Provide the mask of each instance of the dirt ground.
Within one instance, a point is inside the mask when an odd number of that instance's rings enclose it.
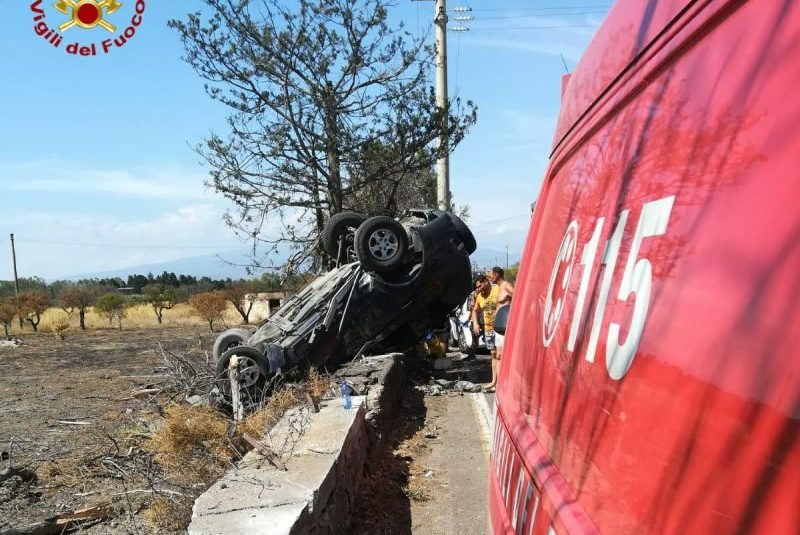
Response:
[[[442,396],[427,395],[415,387],[436,378],[476,382],[487,381],[491,374],[489,356],[482,356],[469,363],[459,363],[453,368],[444,372],[417,373],[405,387],[398,416],[392,425],[386,448],[380,457],[368,470],[368,475],[359,491],[354,509],[360,512],[351,530],[354,535],[452,535],[485,534],[487,529],[488,437],[482,436],[471,395],[445,391]]]
[[[141,515],[156,498],[152,490],[159,483],[153,480],[148,465],[153,460],[140,451],[141,442],[153,431],[161,410],[169,401],[170,392],[141,393],[143,389],[159,389],[167,380],[158,343],[178,354],[210,348],[214,337],[205,326],[171,327],[165,328],[70,332],[65,340],[59,342],[52,333],[26,334],[21,347],[0,347],[0,449],[3,453],[2,470],[8,466],[27,470],[21,475],[0,481],[0,531],[21,527],[63,513],[102,504],[107,512],[104,519],[82,526],[82,533],[154,533]],[[159,496],[178,501],[188,499],[180,493],[167,491]]]

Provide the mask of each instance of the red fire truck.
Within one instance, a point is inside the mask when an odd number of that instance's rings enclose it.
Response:
[[[550,159],[528,235],[510,316],[499,384],[491,461],[490,514],[494,534],[596,533],[800,533],[800,1],[784,0],[621,0],[613,7],[574,72],[563,84],[562,105]]]

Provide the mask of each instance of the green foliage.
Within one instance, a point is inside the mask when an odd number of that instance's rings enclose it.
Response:
[[[19,289],[21,293],[28,290],[43,290],[47,289],[47,284],[45,280],[40,277],[34,277],[26,278],[19,278]],[[13,296],[16,294],[15,288],[13,280],[5,281],[0,280],[0,298],[5,298]]]
[[[161,324],[163,320],[163,311],[174,308],[178,301],[179,291],[174,287],[161,284],[151,284],[144,287],[142,296],[144,302],[151,305],[155,313],[158,323]],[[177,279],[174,280],[177,284]]]
[[[112,292],[108,292],[100,297],[96,303],[94,309],[98,314],[102,314],[109,319],[109,323],[113,323],[114,319],[117,320],[119,329],[122,330],[122,321],[126,316],[126,310],[129,305],[128,299],[118,293]]]

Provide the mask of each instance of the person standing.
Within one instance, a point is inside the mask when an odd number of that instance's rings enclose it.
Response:
[[[510,305],[513,297],[514,289],[513,284],[506,280],[504,276],[504,270],[498,266],[494,266],[488,273],[488,279],[498,291],[496,308],[506,305]],[[504,343],[504,335],[497,333],[495,335],[495,352],[493,353],[493,386],[496,386],[496,379],[499,372],[500,360],[501,362]],[[494,372],[495,367],[497,372]]]
[[[496,353],[494,322],[494,317],[497,307],[497,300],[499,293],[499,286],[493,286],[486,276],[479,276],[478,281],[480,288],[476,296],[472,311],[473,334],[476,338],[480,332],[480,328],[478,322],[478,314],[483,313],[484,337],[487,349],[489,350],[492,358],[492,382],[484,387],[484,391],[492,391],[496,385],[497,373],[499,368]]]
[[[474,320],[470,321],[469,326],[473,334],[467,356],[464,360],[474,360],[476,355],[479,343],[479,337],[484,330],[483,319],[483,315],[479,312],[477,315],[478,334],[474,336]],[[472,292],[468,298],[467,305],[467,309],[472,319],[472,313],[478,294],[481,290],[482,284],[480,281],[482,277],[479,277],[475,279]]]

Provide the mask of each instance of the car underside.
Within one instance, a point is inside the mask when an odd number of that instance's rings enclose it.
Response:
[[[324,247],[332,259],[333,268],[292,297],[253,333],[239,329],[232,329],[220,334],[214,346],[219,386],[223,393],[229,393],[228,367],[232,357],[237,356],[241,385],[251,399],[260,397],[269,379],[294,367],[332,367],[366,354],[407,350],[424,338],[427,333],[446,324],[449,313],[464,302],[471,289],[471,269],[469,256],[477,247],[469,228],[456,216],[440,209],[411,210],[397,220],[382,216],[365,219],[350,212],[330,218],[322,237]]]

